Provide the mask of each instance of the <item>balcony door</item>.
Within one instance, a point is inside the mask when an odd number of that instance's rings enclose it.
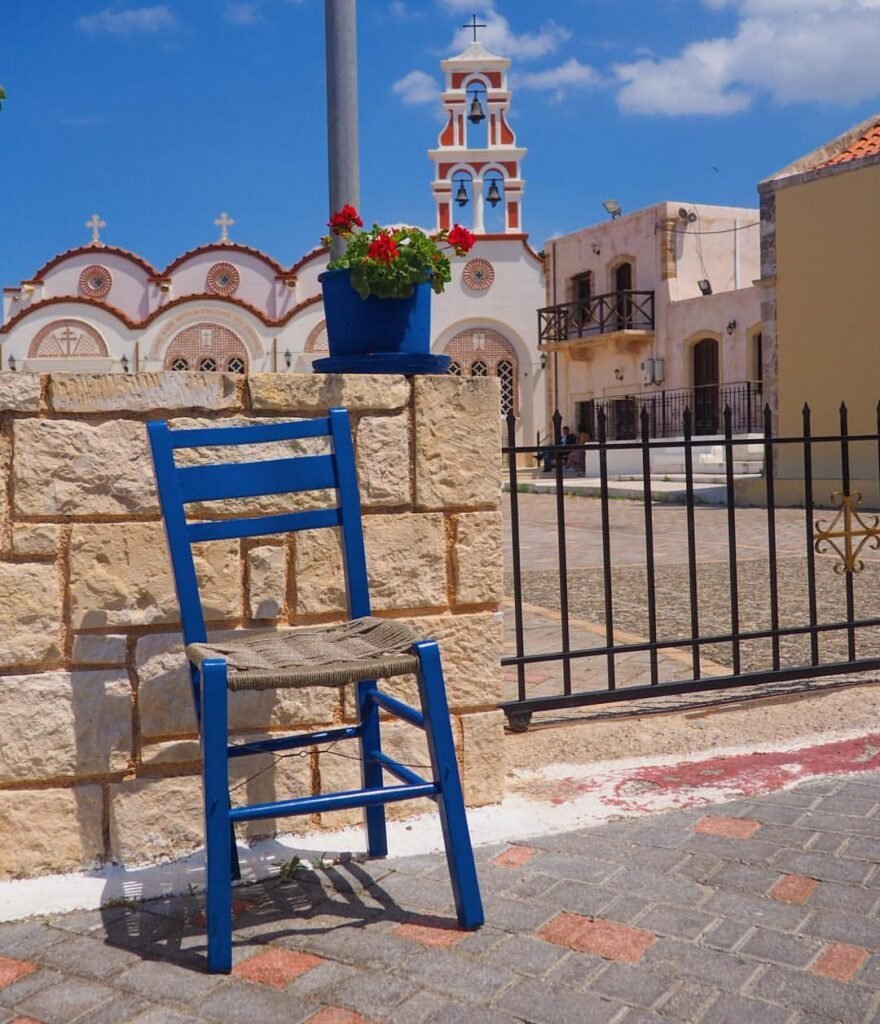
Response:
[[[720,427],[719,404],[719,353],[717,339],[707,338],[697,343],[692,349],[694,394],[693,413],[693,434],[698,435],[718,434]]]
[[[632,263],[626,262],[619,265],[614,272],[614,281],[616,296],[615,302],[617,325],[617,330],[629,329],[632,325],[632,302],[631,291],[633,287]]]

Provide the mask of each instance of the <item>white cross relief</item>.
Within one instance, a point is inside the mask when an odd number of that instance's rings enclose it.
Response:
[[[100,237],[100,230],[107,226],[105,221],[102,220],[96,212],[89,221],[85,222],[85,226],[92,230],[92,237],[91,244],[97,246],[102,244]]]
[[[214,220],[214,224],[221,228],[221,233],[220,242],[229,242],[228,232],[228,228],[236,223],[227,213],[223,211],[218,218]]]

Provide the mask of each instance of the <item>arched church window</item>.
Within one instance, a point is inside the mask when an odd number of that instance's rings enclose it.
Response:
[[[518,407],[518,360],[513,345],[501,332],[491,328],[478,327],[465,330],[454,336],[447,344],[444,351],[453,360],[447,372],[457,376],[488,377],[497,376],[501,385],[501,408],[504,415],[512,411],[516,415]]]
[[[498,363],[497,374],[500,380],[501,390],[501,412],[504,417],[515,411],[514,392],[514,377],[513,364],[508,360],[503,360]]]
[[[230,372],[247,373],[249,364],[248,355],[243,341],[234,331],[222,324],[207,322],[198,322],[183,329],[174,336],[165,354],[164,364],[167,369],[197,369],[207,373],[226,367]]]

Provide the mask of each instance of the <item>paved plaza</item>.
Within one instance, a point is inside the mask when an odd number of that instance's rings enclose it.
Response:
[[[300,1024],[502,1024],[519,1020],[544,1024],[827,1024],[880,1022],[880,870],[876,855],[880,826],[880,770],[813,779],[795,788],[717,805],[637,817],[520,843],[477,848],[488,924],[473,934],[455,927],[445,863],[439,854],[371,862],[353,859],[236,889],[233,975],[206,975],[203,900],[198,894],[0,925],[0,1022],[22,1024]]]

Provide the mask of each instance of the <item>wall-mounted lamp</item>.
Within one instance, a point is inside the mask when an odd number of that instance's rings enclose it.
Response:
[[[697,283],[700,291],[703,296],[707,296],[713,293],[711,282],[707,279],[700,279]]]
[[[291,289],[295,289],[297,284],[297,279],[296,275],[286,278],[285,283],[287,287]]]
[[[614,199],[609,199],[602,202],[602,206],[611,217],[613,220],[621,216],[623,212],[621,207],[618,201]]]
[[[130,366],[129,360],[127,356],[123,354],[120,359],[120,363],[123,373],[128,374]]]
[[[601,251],[600,247],[598,243],[594,241],[591,245],[591,249],[594,255],[599,256]]]
[[[614,368],[614,376],[616,381],[622,381],[624,376],[623,371],[619,368]]]
[[[540,352],[540,365],[542,370],[545,370],[547,365],[548,357],[546,352]]]
[[[170,291],[171,286],[171,282],[167,280],[159,281],[159,290],[166,293]]]
[[[15,373],[16,369],[16,361],[14,356],[11,353],[8,359],[9,370]]]
[[[290,369],[292,362],[292,354],[288,347],[284,353],[284,360],[287,368]]]
[[[733,334],[737,326],[737,322],[734,318],[727,323],[726,332],[729,336]]]

